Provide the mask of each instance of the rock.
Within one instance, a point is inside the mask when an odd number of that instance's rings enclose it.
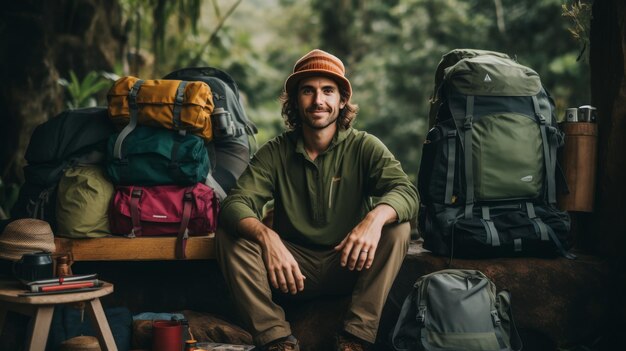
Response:
[[[190,328],[194,339],[200,342],[214,342],[232,344],[237,344],[252,345],[252,338],[250,334],[241,328],[211,314],[186,310],[182,312],[189,322]]]
[[[453,259],[451,268],[464,269],[475,269],[481,271],[493,280],[498,289],[506,289],[511,291],[513,312],[517,326],[521,331],[523,341],[530,345],[532,341],[523,336],[541,336],[560,348],[589,342],[601,335],[604,320],[609,308],[608,301],[609,268],[607,262],[595,257],[579,254],[577,260],[571,260],[560,257],[552,259],[530,258],[504,258],[477,260]],[[384,310],[379,331],[379,339],[384,338],[392,329],[402,303],[418,277],[447,268],[448,258],[435,256],[423,251],[419,243],[413,243],[395,282]]]
[[[189,323],[192,338],[200,342],[210,342],[251,345],[252,341],[251,335],[239,327],[209,313],[198,312],[187,310],[181,312],[185,317]],[[152,320],[137,320],[133,322],[133,331],[132,348],[150,349],[152,341]]]
[[[579,254],[576,260],[561,258],[550,259],[530,258],[505,258],[482,260],[469,260],[453,259],[452,268],[475,269],[480,270],[493,280],[499,289],[507,289],[511,292],[513,313],[526,350],[548,350],[582,344],[588,344],[602,335],[605,317],[609,310],[608,297],[609,267],[605,261],[595,257]],[[291,323],[293,333],[300,341],[302,350],[331,350],[334,333],[340,329],[343,315],[351,298],[347,296],[304,303],[283,303],[288,319]],[[401,305],[418,277],[447,268],[448,257],[436,257],[423,251],[419,243],[413,243],[393,286],[383,312],[379,329],[377,345],[377,350],[390,350],[389,337],[397,319]]]

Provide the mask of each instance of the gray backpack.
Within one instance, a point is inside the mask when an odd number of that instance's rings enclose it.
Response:
[[[419,278],[403,305],[392,336],[393,347],[397,351],[413,351],[422,350],[433,351],[456,350],[487,350],[491,351],[522,350],[522,344],[516,329],[510,307],[510,295],[507,290],[496,293],[495,284],[480,271],[447,269],[432,273]]]

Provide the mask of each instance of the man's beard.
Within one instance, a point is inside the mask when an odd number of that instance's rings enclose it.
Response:
[[[320,125],[313,122],[313,119],[309,118],[303,118],[303,123],[307,125],[309,128],[319,130],[323,130],[337,121],[339,117],[339,115],[338,115],[333,118],[329,120],[325,123]],[[312,112],[316,109],[311,107],[310,111],[306,111],[308,112]]]
[[[336,122],[338,118],[338,116],[331,120],[328,120],[327,123],[321,124],[323,125],[316,124],[310,119],[309,118],[305,118],[304,120],[304,124],[306,124],[309,128],[314,129],[321,130],[326,128]]]

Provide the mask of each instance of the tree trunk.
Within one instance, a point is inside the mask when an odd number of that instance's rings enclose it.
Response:
[[[584,231],[587,235],[586,241],[591,244],[595,244],[600,253],[615,258],[624,256],[623,252],[626,242],[626,217],[623,212],[626,207],[626,159],[623,154],[626,149],[626,82],[625,78],[626,64],[624,60],[626,53],[626,5],[620,0],[594,2],[591,32],[590,57],[592,102],[598,109],[598,119],[599,137],[598,141],[599,159],[596,190],[596,204],[594,213],[588,222]]]
[[[0,89],[0,119],[2,123],[0,130],[0,167],[2,180],[6,183],[21,183],[23,179],[22,168],[26,162],[23,157],[32,131],[39,124],[60,112],[63,108],[64,91],[57,82],[58,78],[69,76],[68,71],[73,70],[80,79],[89,71],[113,71],[114,65],[119,59],[126,40],[123,33],[121,11],[117,2],[102,0],[31,0],[10,2],[4,5],[0,13],[0,65],[3,79]]]
[[[593,14],[590,43],[590,58],[592,103],[597,106],[599,135],[598,144],[598,168],[596,189],[595,210],[583,223],[582,233],[589,247],[594,247],[601,256],[608,258],[613,268],[611,283],[612,301],[616,303],[607,325],[612,326],[607,333],[618,338],[626,323],[626,302],[623,297],[626,292],[626,261],[624,251],[626,243],[626,159],[623,154],[626,149],[626,22],[626,4],[621,0],[595,1],[593,5]]]

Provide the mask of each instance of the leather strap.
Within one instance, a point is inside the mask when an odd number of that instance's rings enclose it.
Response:
[[[183,199],[183,213],[181,223],[178,234],[176,244],[176,259],[186,259],[186,246],[187,240],[189,236],[188,229],[191,214],[192,204],[193,198],[192,187],[188,187],[185,192]]]
[[[139,204],[143,192],[141,188],[134,188],[131,190],[130,209],[132,227],[131,232],[126,236],[133,238],[137,236],[142,236],[141,218],[139,211]]]

